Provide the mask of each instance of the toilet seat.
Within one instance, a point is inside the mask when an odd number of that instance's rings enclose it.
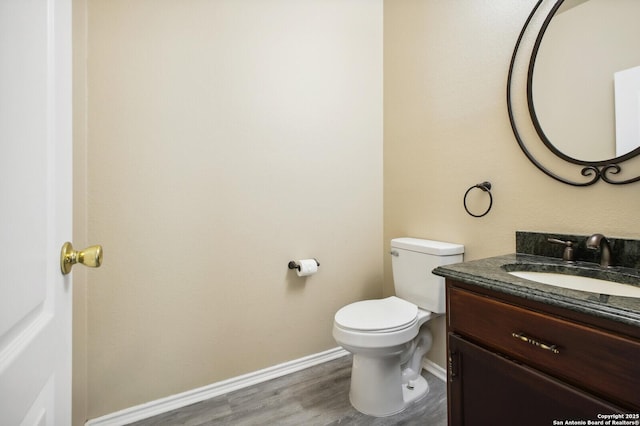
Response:
[[[418,320],[418,307],[414,304],[394,296],[382,299],[368,300],[356,302],[348,305],[340,309],[335,315],[335,323],[344,330],[366,333],[391,333],[405,329],[414,326]]]

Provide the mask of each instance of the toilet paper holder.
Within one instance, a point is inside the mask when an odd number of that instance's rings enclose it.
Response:
[[[289,261],[288,265],[288,269],[297,269],[299,272],[301,267],[300,266],[296,261],[292,260],[293,261]],[[313,258],[318,266],[320,266],[320,264],[317,259]]]

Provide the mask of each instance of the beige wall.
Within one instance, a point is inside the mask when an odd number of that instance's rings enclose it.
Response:
[[[331,348],[330,324],[335,310],[350,301],[393,293],[388,242],[401,235],[465,243],[467,260],[513,252],[515,230],[584,233],[598,231],[613,236],[640,237],[635,213],[640,207],[636,185],[615,187],[601,183],[589,188],[572,188],[549,179],[528,162],[515,142],[507,117],[505,94],[507,68],[516,36],[534,1],[501,0],[395,0],[384,2],[384,26],[380,1],[160,1],[88,0],[88,190],[75,189],[88,200],[88,241],[105,245],[104,268],[88,272],[86,311],[82,297],[76,301],[74,345],[74,409],[92,417]],[[461,203],[465,189],[485,179],[493,182],[494,205],[490,214],[479,220],[466,215]],[[302,282],[285,269],[289,258],[317,256],[322,264],[320,273]],[[444,323],[438,320],[432,326],[437,341],[428,357],[444,366]],[[381,143],[382,32],[384,27],[384,152]],[[483,200],[472,198],[471,207],[483,208]],[[384,217],[382,209],[382,170],[384,174]],[[79,146],[76,162],[84,159]]]
[[[88,150],[88,240],[105,246],[103,268],[89,271],[87,294],[87,414],[90,418],[336,347],[330,332],[335,311],[351,301],[382,296],[382,0],[274,0],[268,1],[88,0]],[[288,260],[316,256],[321,264],[319,273],[303,280],[287,269]]]
[[[576,188],[556,182],[539,171],[527,160],[517,145],[509,124],[506,106],[506,77],[512,50],[520,29],[535,1],[489,0],[441,1],[431,0],[392,0],[384,3],[384,97],[384,243],[396,236],[407,235],[462,243],[466,246],[465,260],[514,252],[516,230],[529,230],[588,234],[596,231],[612,236],[640,237],[638,184],[618,187],[602,183],[586,188]],[[467,188],[485,180],[492,181],[494,204],[490,213],[479,220],[467,215],[463,208],[462,199]],[[444,324],[441,320],[433,325],[437,340],[428,358],[445,366]],[[384,294],[393,293],[390,260],[386,255]],[[473,199],[469,202],[480,210],[482,201]]]

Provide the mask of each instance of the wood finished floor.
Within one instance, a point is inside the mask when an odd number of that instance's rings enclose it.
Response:
[[[346,356],[335,360],[295,373],[185,407],[131,424],[136,426],[159,425],[227,425],[232,426],[255,425],[311,425],[355,425],[370,426],[413,425],[446,426],[446,384],[429,373],[422,371],[430,387],[428,395],[399,414],[382,418],[371,417],[360,413],[350,405],[348,395],[352,356]]]

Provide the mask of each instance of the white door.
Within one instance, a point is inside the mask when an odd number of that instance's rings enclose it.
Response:
[[[0,425],[69,425],[71,421],[71,281],[61,274],[59,260],[61,245],[71,238],[71,162],[72,158],[71,125],[71,0],[0,0]]]

